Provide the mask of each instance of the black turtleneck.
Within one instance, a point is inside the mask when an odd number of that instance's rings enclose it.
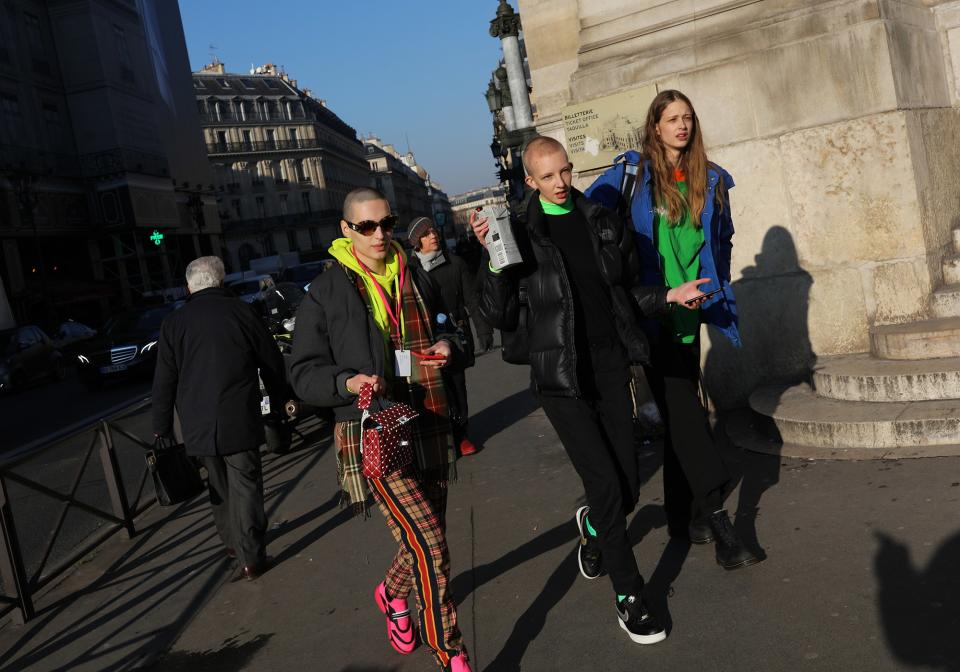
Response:
[[[572,211],[563,215],[552,215],[544,214],[548,235],[561,254],[573,296],[576,349],[582,351],[591,344],[605,344],[611,342],[620,342],[614,319],[610,291],[603,278],[594,253],[594,243],[591,238],[586,218],[575,206]]]

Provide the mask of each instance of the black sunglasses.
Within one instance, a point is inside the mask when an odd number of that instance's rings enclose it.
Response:
[[[353,223],[347,220],[343,220],[347,225],[352,230],[366,236],[371,235],[379,226],[384,233],[390,233],[396,226],[398,219],[396,215],[388,215],[379,221],[365,220],[357,223]]]

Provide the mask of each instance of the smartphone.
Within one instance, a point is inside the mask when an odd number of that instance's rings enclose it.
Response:
[[[724,289],[720,288],[707,293],[693,298],[683,303],[689,306],[698,301],[704,300],[722,292]]]
[[[429,354],[421,351],[411,350],[411,354],[415,357],[419,359],[426,360],[442,360],[446,359],[446,356],[441,354]]]

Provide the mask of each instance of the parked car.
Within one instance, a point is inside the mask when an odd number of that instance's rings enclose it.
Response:
[[[306,262],[305,263],[285,269],[283,273],[283,280],[287,282],[292,282],[298,284],[302,289],[306,290],[316,277],[329,267],[326,261]]]
[[[90,327],[81,323],[69,320],[61,324],[53,334],[53,342],[56,348],[66,357],[68,363],[78,353],[82,342],[90,339],[96,336],[97,332]]]
[[[161,324],[164,318],[182,305],[181,301],[123,312],[109,319],[96,337],[84,342],[77,355],[78,369],[81,380],[90,388],[99,387],[105,380],[137,375],[152,376],[155,367],[157,342]]]
[[[250,303],[263,298],[265,292],[275,287],[275,282],[272,276],[268,275],[259,275],[227,283],[227,288],[232,291],[245,302]]]
[[[27,325],[7,330],[0,331],[0,391],[6,391],[13,388],[20,388],[32,381],[47,377],[58,380],[63,379],[66,374],[62,355],[55,347],[52,341],[39,327]]]

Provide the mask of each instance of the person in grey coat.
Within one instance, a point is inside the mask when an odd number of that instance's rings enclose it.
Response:
[[[226,548],[227,555],[239,559],[241,577],[252,581],[266,569],[267,561],[264,537],[267,525],[263,497],[262,469],[259,448],[264,439],[258,371],[274,408],[282,408],[285,400],[285,370],[279,349],[252,308],[223,287],[224,267],[221,258],[209,256],[197,258],[186,267],[186,280],[190,294],[184,307],[171,313],[162,324],[157,347],[157,363],[153,386],[153,424],[156,437],[173,436],[174,407],[179,415],[187,454],[201,458],[208,472],[209,495],[217,530]]]

